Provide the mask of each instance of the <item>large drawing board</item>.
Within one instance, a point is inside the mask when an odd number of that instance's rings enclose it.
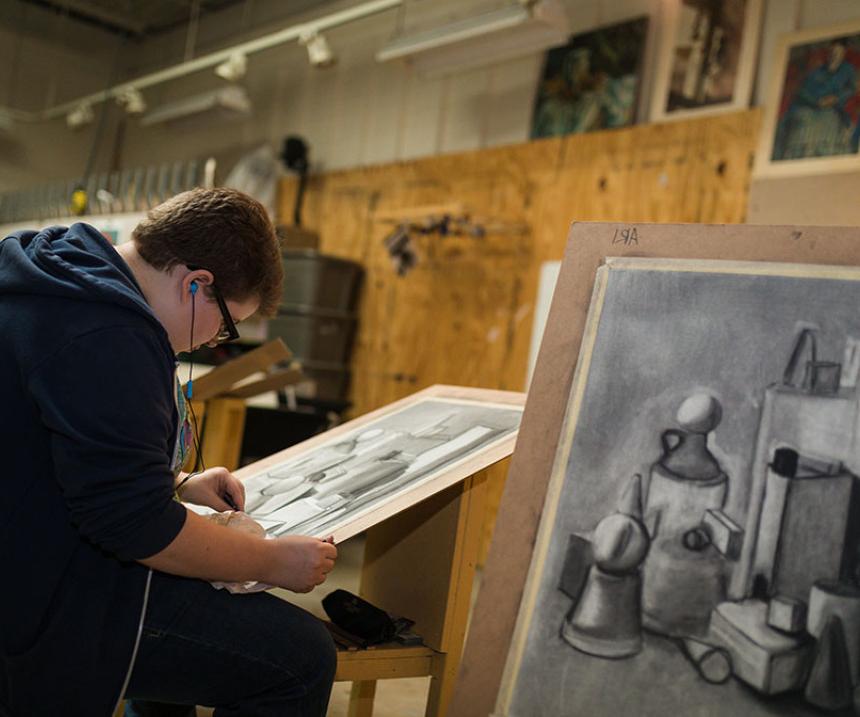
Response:
[[[494,711],[521,601],[567,404],[597,270],[607,257],[618,256],[777,262],[860,266],[860,230],[853,228],[780,226],[576,223],[571,228],[563,262],[530,389],[517,446],[511,464],[454,694],[448,713],[450,717],[486,717]]]
[[[525,400],[524,394],[481,389],[433,386],[237,471],[246,486],[246,512],[263,526],[269,535],[301,534],[333,538],[339,543],[512,454]]]
[[[600,267],[516,631],[495,713],[501,717],[565,714],[662,716],[668,713],[761,716],[784,710],[800,715],[818,714],[801,693],[816,649],[810,639],[753,623],[768,612],[767,594],[809,603],[812,585],[845,577],[855,584],[856,538],[860,523],[850,507],[858,452],[856,361],[842,363],[845,347],[860,341],[860,268],[780,263],[615,258]],[[803,384],[799,370],[784,371],[801,335],[801,351],[814,330],[819,371],[832,370],[840,363],[846,386]],[[774,451],[788,447],[828,464],[793,481],[767,472]],[[589,545],[596,563],[587,576],[573,568],[584,545]],[[684,539],[706,529],[714,544],[684,547]],[[753,598],[746,577],[752,571],[763,581],[760,598]],[[732,526],[732,539],[723,542],[713,528]],[[711,661],[703,671],[697,657],[711,652]],[[757,549],[752,561],[742,548]]]

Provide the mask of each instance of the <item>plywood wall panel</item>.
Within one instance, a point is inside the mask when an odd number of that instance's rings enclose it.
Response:
[[[437,382],[518,390],[523,388],[540,263],[561,257],[570,222],[592,220],[619,221],[743,222],[753,153],[760,119],[757,110],[718,117],[552,139],[313,176],[307,189],[304,224],[320,232],[322,251],[362,262],[367,272],[353,365],[352,399],[356,416],[422,388]],[[524,232],[502,232],[481,238],[416,236],[419,265],[405,277],[396,276],[382,242],[392,226],[375,220],[375,212],[460,201],[478,217],[525,228]],[[281,195],[282,217],[291,216],[295,182],[284,180]]]

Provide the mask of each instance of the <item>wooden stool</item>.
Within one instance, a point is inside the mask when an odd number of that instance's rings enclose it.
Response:
[[[339,650],[336,681],[352,681],[349,717],[371,717],[377,680],[430,675],[431,680],[425,716],[442,717],[447,709],[459,665],[467,624],[476,564],[479,557],[486,496],[486,470],[481,472],[370,529],[367,534],[360,592],[365,599],[393,614],[401,615],[415,621],[414,631],[423,637],[426,646],[404,646],[390,644],[364,650]]]

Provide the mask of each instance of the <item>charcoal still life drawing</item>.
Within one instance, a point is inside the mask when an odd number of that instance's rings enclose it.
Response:
[[[421,499],[447,485],[446,478],[454,468],[499,445],[514,439],[522,413],[522,406],[426,397],[400,410],[391,412],[286,460],[263,468],[245,478],[246,512],[272,535],[301,534],[323,537],[334,535],[340,542],[392,513],[391,506],[407,507],[416,489],[425,486]],[[481,389],[460,389],[479,393]]]
[[[860,269],[761,263],[609,258],[599,271],[530,569],[495,714],[506,717],[548,717],[558,715],[780,715],[851,714],[860,695],[860,409],[857,387],[860,353]]]

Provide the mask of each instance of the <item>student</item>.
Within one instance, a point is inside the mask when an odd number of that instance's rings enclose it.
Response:
[[[226,189],[198,189],[177,196],[152,210],[133,233],[133,241],[114,248],[97,230],[85,224],[19,232],[0,241],[0,450],[3,462],[0,536],[3,582],[0,600],[0,716],[110,717],[122,696],[183,707],[132,706],[129,714],[191,714],[195,704],[214,705],[216,716],[325,715],[336,659],[332,641],[320,622],[295,606],[264,593],[232,595],[207,581],[258,581],[305,593],[324,581],[338,554],[332,543],[297,535],[269,540],[223,527],[186,509],[173,493],[191,436],[176,375],[176,354],[237,336],[235,324],[257,311],[271,313],[279,301],[282,277],[278,242],[262,205],[242,193]],[[221,510],[245,504],[242,484],[224,468],[211,468],[183,483],[181,499]]]

